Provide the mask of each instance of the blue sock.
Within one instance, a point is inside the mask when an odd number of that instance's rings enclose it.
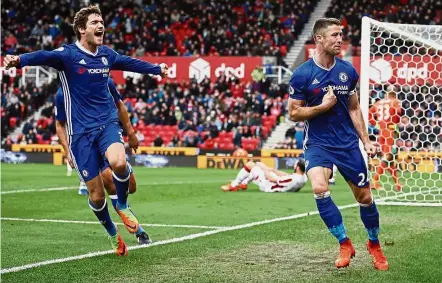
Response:
[[[118,199],[117,195],[109,195],[112,205],[116,211],[116,207]]]
[[[138,229],[135,234],[138,235],[146,231],[141,227],[141,226],[139,223]],[[135,215],[135,213],[130,209],[133,214]]]
[[[331,234],[337,238],[340,244],[348,239],[343,222],[341,214],[339,210],[331,198],[329,192],[319,195],[315,194],[315,198],[317,205],[317,207],[321,217],[328,228]]]
[[[117,196],[118,196],[117,204],[118,208],[122,209],[126,209],[128,207],[127,202],[128,195],[129,181],[130,175],[128,166],[126,166],[126,170],[124,174],[125,175],[119,175],[114,172],[112,172],[113,180],[116,187]]]
[[[377,244],[379,243],[378,235],[379,233],[379,213],[376,206],[374,202],[372,204],[368,205],[360,205],[360,216],[363,223],[367,231],[369,239],[372,243]]]
[[[110,236],[113,236],[117,234],[117,230],[116,227],[112,221],[109,214],[106,200],[101,208],[97,208],[91,201],[89,198],[88,201],[90,207],[100,222],[106,230]]]

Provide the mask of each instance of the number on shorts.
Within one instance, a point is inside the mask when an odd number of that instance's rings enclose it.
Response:
[[[358,176],[362,179],[361,180],[358,184],[359,187],[361,187],[365,184],[364,183],[369,181],[368,178],[369,180],[369,176],[368,172],[366,176],[364,173],[360,173]]]

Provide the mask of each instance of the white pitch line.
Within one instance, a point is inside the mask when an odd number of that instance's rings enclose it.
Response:
[[[251,227],[270,223],[306,217],[311,215],[315,215],[319,213],[318,211],[314,211],[310,212],[304,213],[299,214],[260,221],[233,226],[225,227],[219,229],[198,233],[176,238],[169,239],[155,242],[149,245],[132,246],[127,249],[133,250],[174,243],[190,240],[207,236],[223,232],[237,230]],[[0,274],[4,274],[13,272],[17,272],[29,269],[57,263],[72,261],[104,255],[114,253],[114,250],[107,250],[105,251],[93,252],[76,256],[69,257],[56,259],[33,263],[25,265],[1,269]],[[344,209],[352,207],[358,206],[358,203],[338,207],[341,209]]]
[[[39,192],[58,191],[71,190],[78,189],[78,186],[69,186],[65,187],[47,188],[37,189],[17,190],[13,190],[1,191],[0,194],[9,194],[22,193]],[[184,182],[184,181],[159,182],[143,183],[138,183],[138,186],[161,185],[173,185],[194,184],[214,183],[218,183],[225,182],[225,180],[203,180],[201,181],[196,181],[192,182],[188,181]]]
[[[305,217],[319,214],[319,211],[310,211],[312,212],[303,213],[284,217],[280,217],[266,220],[237,225],[204,232],[166,240],[158,241],[148,245],[132,246],[127,249],[133,250],[174,243],[186,241],[211,235],[223,232],[237,230],[277,222]],[[19,266],[1,269],[0,274],[12,273],[43,266],[59,263],[72,261],[114,253],[113,249],[105,251],[93,252],[76,256],[69,257],[50,260],[33,263]],[[337,207],[341,210],[348,208],[360,206],[357,202],[352,204]],[[379,199],[376,201],[382,201],[396,198],[396,196]],[[406,194],[402,194],[401,196],[417,194],[415,193],[408,193]]]
[[[37,219],[23,218],[1,217],[0,220],[5,221],[12,221],[35,222],[41,222],[58,223],[81,224],[90,224],[101,225],[101,223],[97,221],[85,221],[69,220],[47,219]],[[225,226],[215,226],[195,225],[173,224],[165,224],[145,223],[141,223],[140,225],[144,226],[157,227],[161,227],[182,228],[186,228],[209,229],[221,229],[227,227]],[[123,223],[115,222],[114,223],[118,225],[123,225]]]
[[[78,189],[78,186],[75,187],[71,186],[70,187],[66,187],[48,188],[38,189],[20,190],[15,190],[1,191],[1,194],[10,194],[21,193],[38,192],[57,191],[69,190]]]

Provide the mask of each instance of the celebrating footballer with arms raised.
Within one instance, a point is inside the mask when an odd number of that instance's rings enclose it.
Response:
[[[130,168],[127,164],[124,143],[118,122],[118,113],[108,87],[108,81],[111,69],[122,70],[148,74],[165,76],[167,69],[166,64],[156,65],[119,54],[103,44],[105,29],[104,23],[100,9],[94,5],[80,9],[75,16],[73,26],[78,42],[66,45],[52,51],[38,51],[17,56],[8,54],[3,61],[6,68],[45,65],[50,66],[58,70],[65,100],[66,124],[67,137],[72,160],[81,177],[86,183],[89,194],[89,205],[92,210],[109,235],[110,242],[116,254],[120,256],[127,255],[128,249],[117,228],[110,218],[105,197],[103,182],[99,171],[105,157],[109,161],[118,198],[116,208],[127,230],[131,233],[137,233],[139,226],[138,221],[128,206],[127,201],[130,173]]]

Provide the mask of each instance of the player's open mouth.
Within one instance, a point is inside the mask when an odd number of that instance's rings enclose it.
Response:
[[[98,31],[94,33],[95,36],[99,36],[99,37],[103,36],[104,32],[102,31]]]

